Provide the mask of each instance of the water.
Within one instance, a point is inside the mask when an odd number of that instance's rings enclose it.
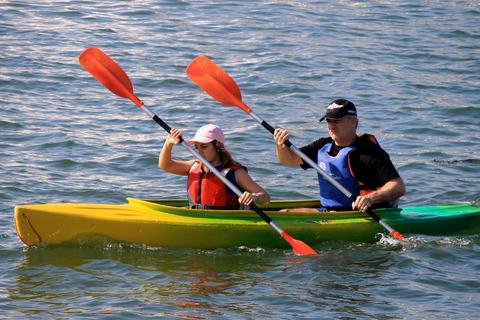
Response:
[[[227,135],[227,145],[236,159],[248,166],[254,179],[267,189],[274,199],[297,199],[316,197],[317,190],[314,172],[280,166],[274,155],[271,135],[240,109],[221,105],[200,91],[185,75],[185,68],[194,57],[205,55],[224,68],[240,86],[244,102],[272,125],[289,129],[294,145],[301,146],[326,133],[325,125],[316,122],[330,101],[342,97],[352,100],[359,108],[360,131],[375,134],[398,168],[408,188],[400,206],[479,203],[480,161],[480,31],[480,7],[475,1],[238,1],[4,1],[0,2],[0,126],[1,130],[0,205],[0,317],[14,319],[97,319],[102,318],[245,319],[472,319],[480,317],[479,265],[480,241],[478,235],[449,237],[414,236],[403,245],[384,240],[374,244],[328,242],[316,247],[319,257],[295,257],[290,250],[266,250],[262,248],[235,248],[210,251],[159,249],[123,245],[87,248],[25,248],[17,238],[13,221],[13,206],[21,204],[80,202],[122,204],[127,196],[142,198],[176,198],[185,196],[185,178],[168,175],[157,168],[157,158],[166,133],[128,100],[116,97],[99,84],[78,64],[78,56],[84,49],[96,45],[117,61],[131,78],[137,95],[169,125],[179,128],[187,138],[208,121],[220,125]],[[177,146],[174,153],[181,159],[190,159],[189,153]]]

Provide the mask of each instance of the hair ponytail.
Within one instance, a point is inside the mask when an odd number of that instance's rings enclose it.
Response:
[[[221,163],[223,167],[225,167],[233,165],[241,166],[241,164],[233,159],[232,155],[231,154],[225,147],[222,143],[216,140],[212,141],[212,142],[216,150],[219,154]]]

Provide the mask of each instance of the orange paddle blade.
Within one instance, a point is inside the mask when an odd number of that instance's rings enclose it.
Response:
[[[192,61],[186,69],[186,73],[189,78],[209,95],[221,103],[230,106],[236,106],[241,108],[249,114],[250,110],[242,101],[240,89],[233,79],[221,68],[205,56],[199,56]]]
[[[85,50],[79,55],[79,64],[86,69],[92,76],[113,93],[121,97],[129,99],[134,102],[137,106],[141,107],[144,104],[134,95],[132,84],[128,76],[118,64],[102,51],[94,46]]]
[[[315,251],[309,246],[303,242],[299,240],[293,238],[284,231],[280,234],[292,247],[295,255],[317,255],[317,252]]]

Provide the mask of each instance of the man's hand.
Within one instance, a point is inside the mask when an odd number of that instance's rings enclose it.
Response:
[[[373,200],[370,198],[366,196],[358,196],[355,201],[355,202],[352,203],[352,209],[356,210],[357,209],[363,212],[366,212],[368,208],[370,208],[373,204]]]

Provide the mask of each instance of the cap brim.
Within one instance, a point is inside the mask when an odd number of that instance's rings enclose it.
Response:
[[[195,138],[191,140],[187,143],[190,145],[196,144],[195,143],[195,142],[202,143],[204,144],[209,143],[215,140],[211,139],[195,139]]]
[[[348,115],[339,115],[337,116],[325,116],[320,119],[319,122],[323,121],[325,119],[329,119],[338,120],[343,118],[347,116]],[[354,116],[356,116],[355,114]]]

